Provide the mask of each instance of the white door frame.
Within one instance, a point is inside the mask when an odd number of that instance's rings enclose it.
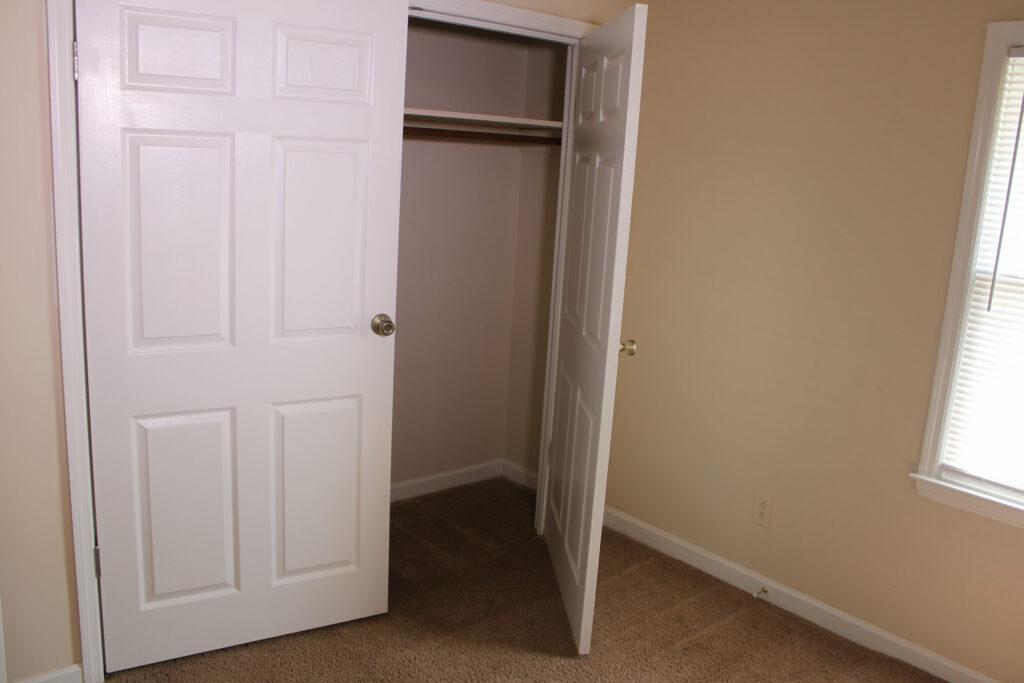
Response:
[[[50,91],[50,115],[53,173],[53,215],[66,439],[83,679],[84,683],[96,683],[104,679],[104,668],[95,538],[83,308],[79,208],[78,148],[74,42],[75,38],[74,0],[46,0],[47,38]],[[566,92],[571,93],[577,42],[595,27],[587,23],[477,0],[411,0],[409,15],[569,44]],[[548,377],[546,381],[538,493],[541,501],[546,483],[547,444],[549,440],[551,392],[550,374],[551,350],[557,347],[556,317],[549,330]],[[562,236],[567,193],[560,187],[562,197],[557,224],[555,264],[551,311],[557,311]],[[566,160],[571,141],[563,138],[560,184],[566,183]],[[566,97],[564,121],[571,121],[572,97]],[[543,530],[542,510],[538,515]]]
[[[76,103],[73,0],[46,0],[48,39],[55,248],[67,456],[83,677],[86,683],[103,681],[104,672],[98,582],[96,574],[94,516],[86,375],[79,216],[77,110]]]

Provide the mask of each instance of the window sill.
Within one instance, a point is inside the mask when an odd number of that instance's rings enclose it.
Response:
[[[933,476],[911,473],[910,477],[915,480],[917,492],[924,497],[939,503],[982,516],[1019,528],[1024,528],[1024,496],[1013,492],[1002,492],[997,493],[967,481],[952,481],[940,478],[941,475]]]

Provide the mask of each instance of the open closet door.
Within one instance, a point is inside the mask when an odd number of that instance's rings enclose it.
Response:
[[[544,489],[545,536],[579,653],[588,654],[590,647],[610,443],[636,151],[647,7],[638,4],[581,40],[575,78],[576,97],[571,155],[571,192],[560,287],[559,334],[555,370],[555,395],[551,443]]]
[[[407,8],[407,0],[75,0],[80,69],[79,96],[84,301],[105,662],[110,671],[381,613],[387,610],[389,483],[394,346],[388,326],[370,327],[375,314],[394,314]]]

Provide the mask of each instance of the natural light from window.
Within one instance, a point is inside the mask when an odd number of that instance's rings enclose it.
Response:
[[[1024,55],[1006,59],[987,172],[967,310],[959,363],[955,371],[951,405],[941,455],[942,469],[961,473],[1024,492],[1024,142],[1021,138],[1022,100],[1024,93]]]

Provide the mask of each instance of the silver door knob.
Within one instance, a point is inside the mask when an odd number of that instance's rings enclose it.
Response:
[[[635,356],[637,352],[637,344],[635,340],[631,339],[620,342],[619,349],[619,353],[624,353],[629,356]]]
[[[386,314],[378,314],[371,320],[371,329],[378,335],[384,337],[392,335],[395,331],[396,327],[392,319]]]

